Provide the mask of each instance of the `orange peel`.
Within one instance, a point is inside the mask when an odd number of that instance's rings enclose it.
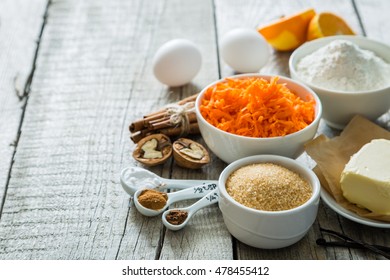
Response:
[[[310,21],[307,31],[307,40],[312,40],[328,36],[341,35],[355,35],[355,33],[347,23],[340,17],[332,13],[329,12],[317,13]]]
[[[264,26],[257,28],[257,30],[267,41],[274,49],[281,51],[289,51],[293,50],[298,47],[302,44],[307,41],[307,31],[309,23],[316,14],[315,9],[308,9],[287,17],[283,17],[273,22]]]

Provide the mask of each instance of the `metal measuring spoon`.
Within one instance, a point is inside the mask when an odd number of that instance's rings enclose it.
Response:
[[[179,230],[185,227],[188,223],[192,216],[198,211],[203,208],[211,205],[218,202],[219,200],[219,195],[217,189],[213,191],[212,191],[207,194],[201,199],[195,203],[190,206],[182,208],[169,209],[164,212],[162,216],[162,221],[165,226],[169,229],[175,231]],[[167,220],[167,215],[172,211],[182,211],[187,212],[187,216],[185,220],[180,224],[176,225],[172,224]]]
[[[166,179],[159,176],[155,174],[150,171],[140,167],[129,167],[123,169],[120,175],[120,179],[122,187],[130,196],[134,196],[135,192],[140,189],[149,188],[153,188],[164,189],[168,188],[183,189],[199,185],[211,183],[215,183],[217,181],[209,180],[188,180],[170,179]]]
[[[154,216],[158,215],[162,213],[172,204],[179,201],[184,200],[198,198],[205,196],[208,193],[215,190],[217,187],[217,181],[212,181],[214,182],[208,184],[204,183],[200,185],[171,193],[167,193],[168,198],[164,207],[160,209],[156,210],[147,208],[140,204],[138,198],[145,189],[141,189],[135,192],[134,197],[134,203],[138,211],[142,214],[146,216]],[[199,184],[202,181],[198,181]]]

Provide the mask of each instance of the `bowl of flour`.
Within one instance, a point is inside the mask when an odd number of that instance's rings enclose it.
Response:
[[[314,90],[321,100],[323,107],[323,118],[329,126],[338,129],[343,129],[354,116],[358,114],[374,121],[390,109],[390,46],[380,42],[361,36],[331,36],[307,42],[293,52],[289,61],[290,74],[292,78],[305,84]]]

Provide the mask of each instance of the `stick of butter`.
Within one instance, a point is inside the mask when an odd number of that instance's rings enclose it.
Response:
[[[354,154],[346,165],[342,173],[340,182],[342,191],[344,196],[347,200],[371,211],[377,214],[390,215],[390,140],[382,139],[375,139],[361,148],[358,152]]]

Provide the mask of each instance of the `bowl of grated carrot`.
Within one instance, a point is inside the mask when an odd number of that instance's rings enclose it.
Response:
[[[208,147],[214,154],[227,163],[252,155],[267,154],[273,154],[293,158],[298,157],[304,150],[304,144],[315,136],[321,116],[322,110],[321,102],[315,92],[308,87],[287,77],[256,74],[242,74],[221,79],[204,88],[197,97],[195,108],[200,131]]]

